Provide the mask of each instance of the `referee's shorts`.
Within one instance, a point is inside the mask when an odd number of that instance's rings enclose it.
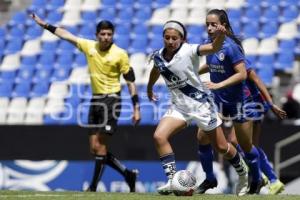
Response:
[[[88,123],[89,129],[90,129],[89,133],[91,134],[102,133],[110,134],[111,135],[116,131],[118,118],[120,116],[121,108],[121,104],[120,91],[119,93],[105,94],[94,94],[89,108]]]

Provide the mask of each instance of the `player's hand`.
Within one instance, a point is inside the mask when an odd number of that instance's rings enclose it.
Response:
[[[287,118],[287,113],[276,105],[274,104],[273,103],[271,110],[272,108],[273,113],[280,119],[282,120],[283,119]]]
[[[227,32],[226,28],[224,27],[226,26],[220,25],[216,25],[216,33],[219,34],[226,34]]]
[[[209,81],[208,82],[204,82],[205,86],[209,89],[211,90],[215,90],[220,89],[220,85],[218,83],[214,83]]]
[[[134,126],[138,125],[141,119],[140,110],[138,105],[137,104],[134,108],[132,119],[132,122]]]
[[[157,96],[153,93],[153,91],[148,89],[147,92],[147,94],[149,101],[158,101],[158,100]]]
[[[41,19],[34,13],[33,13],[31,14],[30,15],[30,16],[36,23],[42,27],[45,27],[46,23],[47,22],[45,22]]]

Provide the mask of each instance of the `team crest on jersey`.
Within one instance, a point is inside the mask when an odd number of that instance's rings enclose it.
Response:
[[[225,56],[223,52],[222,52],[218,54],[218,58],[221,62],[222,61],[225,59]]]

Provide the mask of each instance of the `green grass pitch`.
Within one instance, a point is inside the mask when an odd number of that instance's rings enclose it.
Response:
[[[0,200],[5,199],[16,200],[20,199],[25,200],[81,200],[168,200],[176,200],[180,199],[189,200],[233,200],[237,199],[242,200],[300,200],[300,195],[250,195],[239,197],[232,195],[209,195],[211,194],[201,195],[197,194],[190,197],[180,197],[172,195],[167,196],[163,196],[155,193],[107,193],[99,192],[95,193],[87,192],[88,193],[82,192],[43,192],[21,191],[8,191],[0,190]]]

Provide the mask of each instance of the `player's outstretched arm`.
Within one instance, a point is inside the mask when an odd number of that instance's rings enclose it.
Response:
[[[208,44],[200,45],[198,51],[200,54],[201,55],[205,55],[212,54],[220,50],[224,41],[226,32],[226,28],[225,27],[221,25],[217,25],[217,36],[213,41],[213,42]]]
[[[248,78],[251,82],[252,80],[258,88],[261,93],[267,101],[271,107],[271,109],[276,116],[280,119],[285,119],[287,116],[286,112],[273,103],[272,97],[271,96],[262,80],[259,77],[254,70],[250,70],[248,73]]]
[[[75,45],[77,44],[77,37],[73,35],[73,34],[66,30],[60,27],[57,27],[47,23],[40,18],[34,13],[33,12],[30,16],[35,22],[43,28],[48,30],[49,31],[62,39],[66,40],[70,42]]]

